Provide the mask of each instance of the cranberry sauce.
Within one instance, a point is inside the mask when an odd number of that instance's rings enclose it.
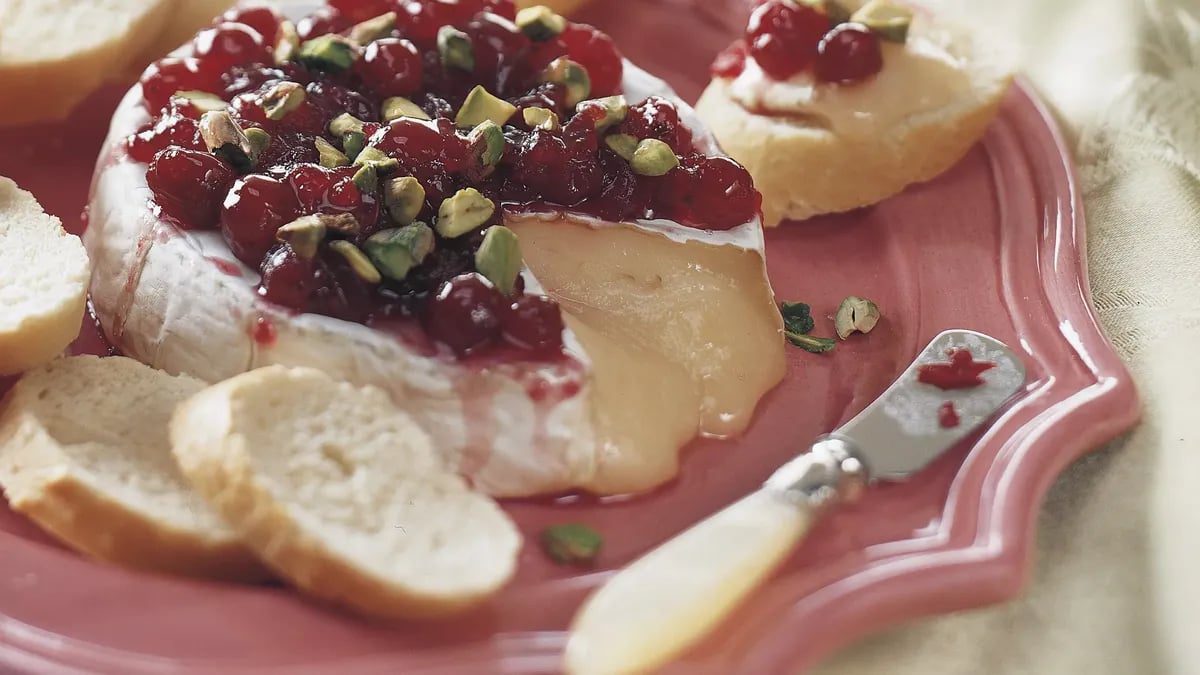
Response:
[[[982,373],[996,367],[996,363],[976,360],[969,349],[962,348],[948,350],[949,363],[930,363],[918,367],[918,381],[944,390],[969,389],[983,384]]]
[[[880,34],[832,10],[835,4],[831,2],[806,3],[793,0],[756,0],[744,37],[717,56],[710,69],[714,77],[733,78],[743,72],[747,58],[752,58],[767,76],[776,80],[785,80],[804,72],[812,72],[818,82],[848,84],[861,82],[880,72],[883,66]]]
[[[129,157],[149,164],[146,175],[159,215],[183,228],[219,230],[237,258],[261,273],[260,297],[294,311],[313,312],[374,326],[414,320],[446,352],[461,356],[515,352],[537,359],[561,353],[563,324],[560,308],[546,297],[524,295],[516,236],[501,226],[503,214],[550,207],[612,220],[667,218],[696,228],[727,229],[755,218],[762,201],[746,171],[734,161],[700,153],[673,103],[658,97],[629,102],[621,95],[623,60],[610,39],[590,26],[571,23],[541,7],[517,14],[511,0],[329,0],[328,5],[294,25],[265,7],[234,8],[195,38],[190,56],[165,58],[148,68],[140,80],[145,104],[155,117],[125,142]]]

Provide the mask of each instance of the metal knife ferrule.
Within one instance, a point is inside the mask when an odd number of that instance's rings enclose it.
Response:
[[[819,508],[835,503],[852,501],[858,498],[869,479],[865,465],[859,458],[860,451],[854,443],[846,438],[831,434],[819,437],[811,447],[810,451],[791,460],[775,471],[763,484],[764,488],[812,508]]]

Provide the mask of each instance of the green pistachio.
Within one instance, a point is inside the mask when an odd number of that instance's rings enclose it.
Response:
[[[415,222],[403,227],[381,230],[367,239],[363,245],[363,249],[383,277],[396,281],[402,281],[412,268],[422,263],[435,247],[435,238],[433,230],[427,224]]]
[[[659,139],[643,139],[638,144],[630,160],[630,165],[635,173],[645,176],[662,176],[679,166],[679,160],[669,145]]]
[[[852,14],[863,4],[863,0],[799,0],[801,4],[807,5],[823,11],[829,18],[831,23],[835,25],[850,21]]]
[[[407,225],[413,222],[424,207],[426,196],[424,188],[416,178],[411,176],[388,179],[384,184],[384,202],[388,209],[390,215],[397,224]]]
[[[228,103],[218,95],[207,92],[195,90],[182,90],[176,92],[172,97],[186,100],[201,113],[226,110]]]
[[[362,149],[357,155],[352,164],[356,166],[373,166],[379,174],[384,174],[389,173],[399,168],[399,162],[395,159],[387,156],[385,153],[374,147],[369,146]]]
[[[567,105],[574,106],[587,99],[591,91],[591,83],[587,70],[581,65],[565,57],[560,57],[549,64],[542,75],[542,81],[557,84],[563,86],[567,91],[566,101]]]
[[[591,528],[582,524],[571,523],[546,527],[541,534],[541,542],[544,551],[554,562],[565,565],[590,565],[598,555],[603,543],[602,537]]]
[[[880,313],[877,305],[869,299],[855,296],[851,296],[844,299],[837,309],[835,316],[835,329],[839,338],[845,340],[854,332],[869,333],[876,325],[880,317]]]
[[[515,22],[518,29],[533,41],[548,41],[564,32],[567,26],[567,20],[547,7],[539,5],[523,9],[517,13]]]
[[[274,46],[274,60],[277,65],[281,65],[293,60],[298,56],[301,42],[295,24],[288,20],[284,20],[279,23],[278,37]]]
[[[276,240],[282,242],[287,242],[298,256],[304,259],[311,259],[316,256],[320,243],[325,239],[327,232],[326,227],[318,215],[308,215],[295,220],[279,228],[276,232]]]
[[[351,41],[364,46],[370,42],[389,36],[397,24],[397,14],[393,11],[375,17],[357,24],[350,29],[348,36]]]
[[[481,85],[477,85],[469,93],[457,114],[455,120],[456,125],[461,128],[472,128],[489,119],[498,125],[503,126],[516,111],[516,107],[506,101],[491,94]]]
[[[337,34],[326,34],[307,41],[301,45],[296,59],[311,69],[329,72],[339,72],[349,69],[358,57],[357,47],[347,39]]]
[[[485,120],[475,127],[467,136],[468,149],[474,162],[472,168],[479,169],[476,177],[483,178],[491,174],[499,163],[504,154],[506,147],[506,139],[500,126],[491,120]]]
[[[373,194],[378,190],[379,184],[378,170],[376,164],[367,164],[361,166],[351,179],[361,194]]]
[[[882,39],[902,44],[906,42],[909,29],[913,20],[913,11],[890,0],[871,0],[851,15],[850,21],[864,25]]]
[[[258,101],[268,119],[277,121],[284,119],[287,115],[300,107],[305,102],[306,94],[305,87],[295,82],[285,81],[275,85],[262,96]]]
[[[509,228],[499,225],[495,225],[487,229],[480,247],[476,252],[475,259],[477,271],[490,281],[504,295],[511,295],[522,266],[522,256],[517,235]]]
[[[471,72],[475,69],[475,61],[473,47],[470,37],[464,32],[449,25],[440,27],[437,37],[437,47],[443,67],[449,69],[455,69]]]
[[[364,122],[348,113],[342,113],[335,117],[329,124],[328,128],[331,133],[336,136],[344,136],[346,133],[353,132],[363,133]]]
[[[342,139],[343,151],[346,157],[352,162],[356,159],[365,146],[366,142],[365,135],[360,131],[350,131],[342,135]]]
[[[531,128],[538,128],[548,131],[555,132],[560,129],[560,120],[557,114],[549,109],[538,107],[532,107],[530,108],[525,108],[522,113],[526,125]]]
[[[336,240],[329,243],[329,248],[343,257],[349,265],[352,271],[363,281],[370,284],[379,284],[382,280],[382,275],[363,251],[347,240]]]
[[[421,108],[409,99],[402,97],[390,97],[383,102],[382,109],[382,117],[384,122],[387,123],[400,118],[407,117],[423,120],[431,120],[430,116]]]
[[[199,123],[199,127],[202,139],[211,152],[226,161],[238,171],[247,171],[252,168],[255,155],[253,147],[243,130],[226,111],[211,111],[203,114]]]
[[[265,131],[259,128],[252,127],[245,130],[244,132],[251,148],[250,158],[253,164],[257,163],[258,159],[266,149],[270,146],[272,139],[270,135]]]
[[[639,140],[634,136],[626,134],[610,134],[605,139],[606,146],[619,156],[627,161],[631,161],[639,144]]]
[[[581,110],[596,107],[602,111],[602,115],[596,123],[596,130],[603,130],[619,124],[624,121],[628,113],[629,106],[623,94],[584,101],[578,105]]]
[[[435,226],[438,233],[447,238],[455,238],[478,228],[487,222],[495,212],[495,204],[473,187],[460,190],[453,196],[444,200],[440,206]]]

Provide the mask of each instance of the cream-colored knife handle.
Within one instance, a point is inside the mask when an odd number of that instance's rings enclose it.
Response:
[[[818,444],[813,451],[786,464],[761,489],[688,529],[619,572],[587,600],[574,620],[566,650],[566,670],[573,675],[618,675],[648,672],[665,664],[705,636],[787,557],[825,506],[844,495],[846,484],[861,482],[861,467],[853,458],[840,455],[839,449]]]

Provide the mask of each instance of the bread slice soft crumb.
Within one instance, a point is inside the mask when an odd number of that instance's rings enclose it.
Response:
[[[0,176],[0,374],[13,374],[46,362],[60,354],[78,335],[85,309],[90,267],[87,255],[79,238],[65,232],[59,220],[44,213],[42,208],[30,193],[20,190],[13,181]]]
[[[137,569],[212,579],[254,581],[270,575],[239,542],[234,534],[186,483],[172,458],[166,427],[176,404],[204,388],[204,383],[186,376],[175,377],[124,357],[79,356],[59,360],[24,375],[7,395],[0,416],[0,481],[11,506],[69,546],[95,558]]]
[[[306,593],[379,618],[415,618],[450,614],[474,605],[499,589],[513,574],[521,539],[512,522],[493,500],[473,490],[444,466],[426,434],[378,388],[355,388],[314,369],[272,366],[243,374],[204,390],[178,408],[170,427],[174,453],[186,477],[270,568]]]

